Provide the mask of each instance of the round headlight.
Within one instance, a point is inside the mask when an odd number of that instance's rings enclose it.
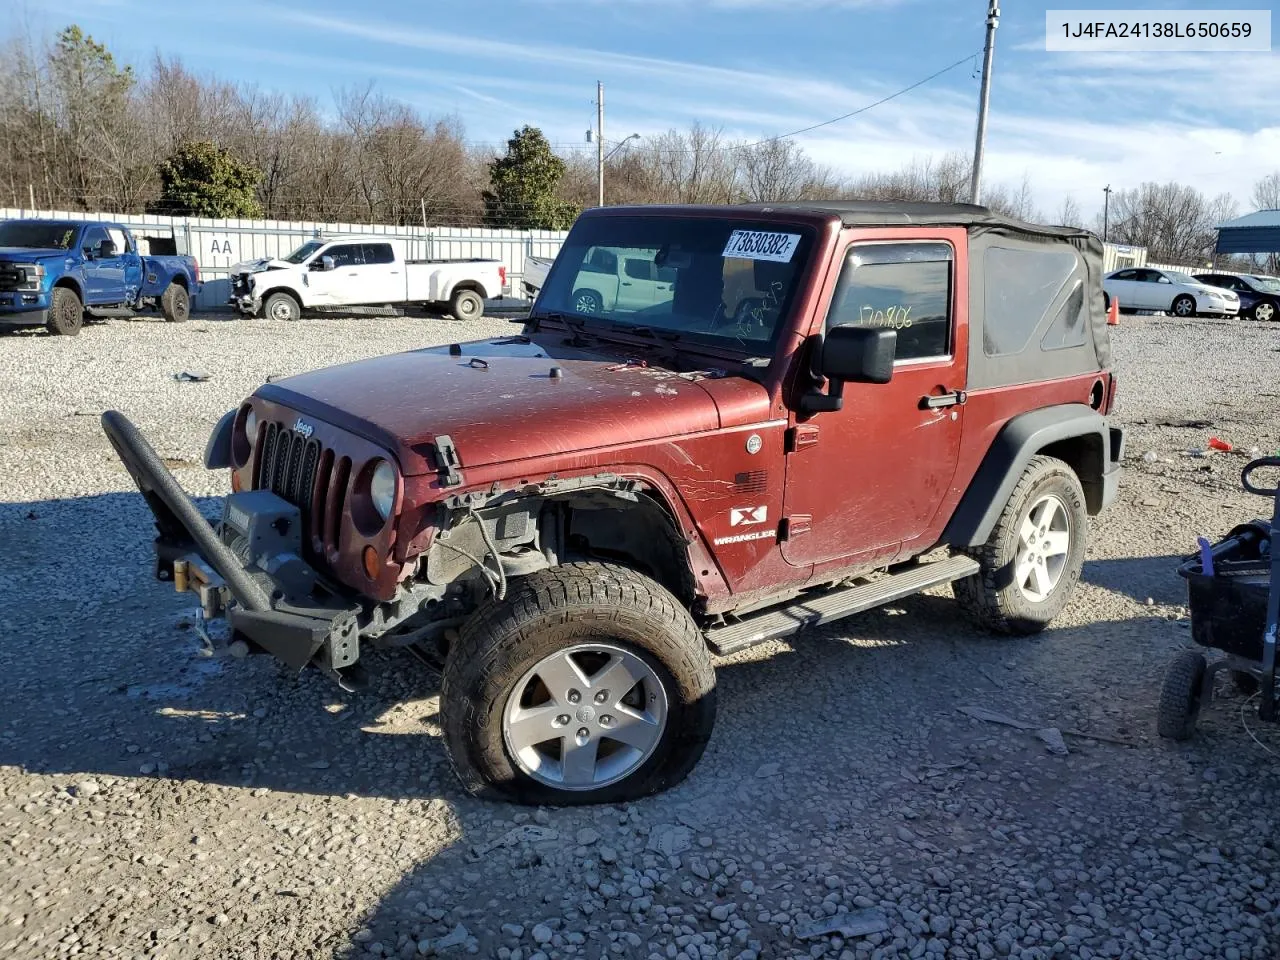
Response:
[[[244,425],[244,430],[248,444],[252,447],[256,441],[256,437],[258,424],[256,413],[253,408],[250,408],[245,416]]]
[[[370,486],[370,498],[375,510],[384,521],[389,517],[394,503],[396,476],[395,470],[389,462],[380,460],[372,475]]]

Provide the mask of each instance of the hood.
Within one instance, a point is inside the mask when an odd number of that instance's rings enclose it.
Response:
[[[53,248],[0,247],[0,257],[9,262],[29,262],[52,258],[64,258],[71,255],[71,251]]]
[[[1233,291],[1203,283],[1198,282],[1189,285],[1194,289],[1205,294],[1221,297],[1226,300],[1238,299],[1238,295]]]
[[[550,357],[538,344],[513,339],[463,344],[461,355],[452,355],[448,346],[379,357],[323,369],[265,384],[255,396],[360,435],[395,454],[406,476],[436,472],[431,443],[437,435],[449,435],[465,468],[556,454],[572,455],[607,446],[655,440],[769,419],[769,398],[764,386],[738,377],[713,379],[656,368],[627,367],[612,360]],[[552,367],[559,367],[560,377],[551,376]]]
[[[289,269],[299,266],[282,260],[269,258],[262,258],[254,260],[245,261],[234,264],[228,269],[231,274],[244,273],[255,273],[275,269]]]

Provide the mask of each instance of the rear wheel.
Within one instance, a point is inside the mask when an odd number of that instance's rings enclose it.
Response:
[[[1267,301],[1260,301],[1251,309],[1250,316],[1253,320],[1265,322],[1275,321],[1277,314],[1277,309],[1274,303]]]
[[[287,293],[278,292],[269,295],[263,303],[262,312],[264,316],[270,319],[280,321],[298,321],[301,316],[301,308],[297,300]]]
[[[1031,460],[1013,491],[986,544],[970,552],[980,565],[980,573],[953,583],[954,596],[969,617],[983,627],[1005,634],[1030,635],[1044,629],[1063,610],[1080,576],[1085,549],[1087,526],[1087,512],[1079,479],[1066,462],[1039,455]]]
[[[470,792],[521,803],[567,805],[628,801],[669,788],[684,779],[698,761],[710,737],[715,715],[715,676],[704,640],[685,608],[661,585],[628,568],[598,563],[573,563],[517,580],[505,600],[488,602],[465,624],[444,665],[441,699],[445,742],[456,772]]]
[[[466,289],[454,292],[449,304],[449,313],[459,321],[471,321],[479,319],[483,315],[484,303],[479,294],[472,290]]]
[[[1160,736],[1169,739],[1184,741],[1192,736],[1201,707],[1204,675],[1207,667],[1205,656],[1197,651],[1189,650],[1181,653],[1170,665],[1166,673],[1159,700],[1157,729]]]
[[[80,332],[84,321],[84,310],[82,302],[74,290],[67,287],[56,287],[53,292],[51,307],[49,311],[46,326],[49,332],[56,335],[75,336]]]
[[[1182,318],[1187,318],[1194,317],[1196,313],[1196,301],[1192,296],[1185,294],[1177,296],[1171,306],[1171,313],[1175,316]]]
[[[188,292],[182,285],[176,282],[172,282],[165,291],[161,298],[161,306],[162,314],[168,322],[185,322],[190,316],[190,300]]]
[[[573,306],[576,313],[591,315],[599,314],[603,307],[602,297],[597,292],[590,290],[579,290],[573,294]]]

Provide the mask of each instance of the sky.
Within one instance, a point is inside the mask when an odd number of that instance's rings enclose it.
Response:
[[[973,149],[987,0],[364,0],[221,0],[212,4],[163,4],[153,0],[61,0],[55,5],[16,0],[3,30],[43,36],[75,21],[127,62],[145,64],[157,52],[179,56],[193,72],[276,91],[311,95],[328,108],[334,89],[375,82],[379,90],[435,116],[458,115],[470,141],[498,144],[524,123],[541,127],[559,151],[594,150],[584,135],[595,123],[596,81],[605,84],[605,140],[610,146],[632,133],[650,136],[699,121],[733,138],[759,140],[829,120],[891,95],[965,58],[965,63],[897,99],[795,138],[813,159],[849,174],[896,168],[917,158]],[[1044,11],[1083,4],[1005,0],[997,37],[984,179],[1016,186],[1029,177],[1037,206],[1051,216],[1069,194],[1088,218],[1101,209],[1104,185],[1123,190],[1147,181],[1179,180],[1212,195],[1229,191],[1245,212],[1255,181],[1280,168],[1280,54],[1046,53]],[[1262,0],[1230,3],[1127,0],[1126,9],[1267,8]]]

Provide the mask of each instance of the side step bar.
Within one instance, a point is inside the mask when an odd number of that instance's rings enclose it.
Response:
[[[737,622],[709,629],[704,633],[713,652],[722,656],[738,653],[755,645],[794,634],[806,628],[820,625],[874,608],[980,572],[979,564],[969,556],[957,555],[946,559],[921,565],[865,583],[813,596],[787,605],[753,614]]]

